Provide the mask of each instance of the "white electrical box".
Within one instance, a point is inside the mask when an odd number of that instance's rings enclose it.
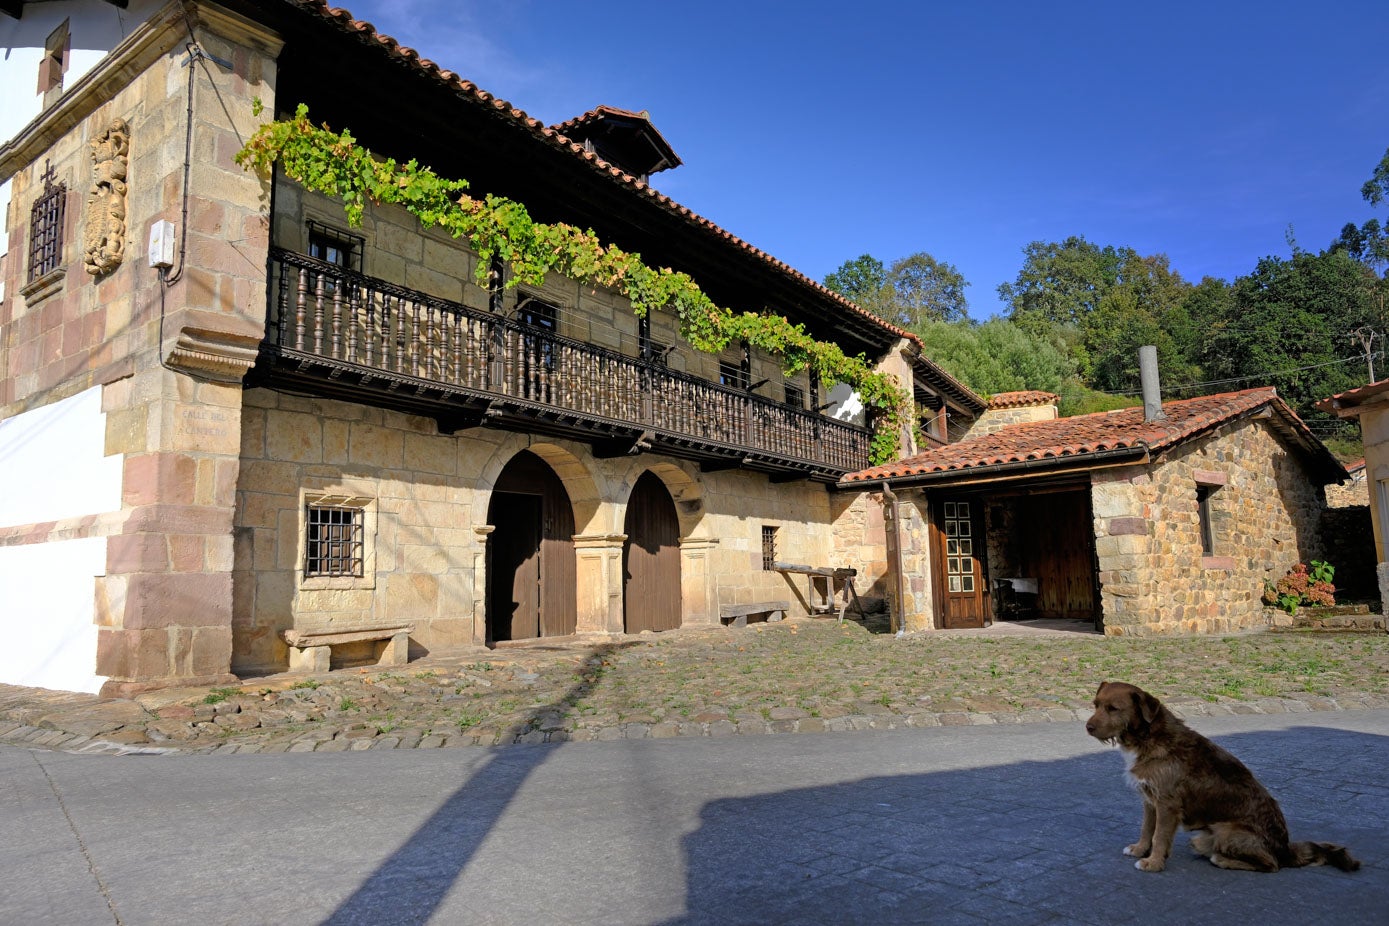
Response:
[[[175,224],[165,220],[160,220],[153,223],[150,228],[148,253],[150,267],[167,269],[173,266],[176,241],[175,236]]]

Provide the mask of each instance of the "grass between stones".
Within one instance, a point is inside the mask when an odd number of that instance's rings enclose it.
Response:
[[[499,651],[482,674],[476,664],[433,668],[426,690],[412,692],[410,722],[439,730],[512,731],[599,728],[617,723],[662,723],[829,718],[854,714],[908,714],[928,712],[1033,710],[1087,706],[1101,680],[1125,680],[1172,701],[1238,702],[1264,698],[1308,700],[1389,694],[1389,635],[1276,634],[1191,638],[1106,638],[1087,635],[1016,638],[916,635],[900,639],[829,621],[790,621],[733,631],[680,633],[571,648],[563,653],[516,650]],[[371,675],[343,679],[371,685]]]

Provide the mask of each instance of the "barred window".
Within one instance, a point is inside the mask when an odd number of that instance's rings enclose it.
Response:
[[[28,282],[32,282],[57,269],[61,262],[65,205],[67,192],[65,183],[53,183],[54,173],[47,161],[43,175],[44,183],[43,191],[32,206],[30,224],[30,246],[28,256]]]
[[[774,569],[776,560],[776,543],[777,527],[763,525],[762,530],[762,568],[769,571]]]
[[[304,577],[335,576],[362,577],[364,573],[364,510],[358,507],[307,505]]]
[[[306,224],[308,229],[308,254],[313,258],[351,270],[362,272],[362,259],[365,248],[365,240],[363,236],[351,234],[309,219]]]
[[[805,408],[805,395],[803,390],[799,386],[789,383],[785,383],[785,404],[797,408]]]

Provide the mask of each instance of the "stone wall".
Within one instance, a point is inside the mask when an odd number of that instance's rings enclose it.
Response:
[[[1028,401],[1009,402],[1007,396],[1020,394],[1006,394],[994,397],[989,406],[970,426],[963,440],[995,433],[1016,424],[1040,421],[1055,420],[1058,416],[1057,396],[1044,393],[1026,393]]]
[[[1328,507],[1338,508],[1370,505],[1369,492],[1365,468],[1362,467],[1352,473],[1351,479],[1345,482],[1329,484],[1325,488]]]
[[[860,492],[832,492],[830,499],[832,524],[832,547],[828,566],[856,568],[855,591],[866,610],[876,610],[885,605],[889,596],[886,527],[884,512],[885,501],[882,493]]]
[[[661,478],[676,505],[681,537],[682,603],[684,624],[717,624],[719,605],[789,599],[792,614],[805,614],[811,604],[804,579],[762,569],[762,527],[776,527],[776,557],[782,561],[835,566],[829,490],[804,481],[772,487],[764,476],[734,470],[702,474],[696,465],[656,455],[597,460],[586,445],[485,429],[440,436],[433,420],[339,401],[303,398],[256,388],[245,393],[236,502],[234,593],[234,667],[239,671],[281,670],[288,663],[283,630],[336,631],[414,624],[413,654],[485,644],[486,547],[491,530],[487,520],[492,485],[510,457],[527,448],[546,461],[565,485],[574,509],[579,565],[576,590],[580,633],[617,633],[623,631],[621,560],[627,498],[641,473],[649,469]],[[368,508],[367,574],[359,580],[303,578],[304,505],[322,497],[350,499]]]
[[[1299,462],[1258,419],[1230,424],[1209,437],[1185,445],[1172,455],[1146,466],[1097,471],[1092,478],[1092,497],[1105,629],[1110,635],[1137,635],[1232,632],[1264,626],[1261,597],[1265,581],[1276,579],[1298,562],[1321,556],[1318,522],[1324,503],[1321,489],[1310,483]],[[1210,504],[1214,555],[1203,556],[1197,498],[1197,485],[1211,486]]]

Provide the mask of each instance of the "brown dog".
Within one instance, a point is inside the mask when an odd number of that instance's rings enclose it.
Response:
[[[1103,682],[1094,697],[1095,713],[1086,723],[1086,733],[1102,741],[1120,746],[1130,761],[1129,778],[1143,798],[1144,813],[1140,841],[1123,849],[1125,855],[1139,858],[1134,867],[1149,872],[1163,871],[1178,825],[1191,831],[1191,847],[1221,868],[1271,872],[1286,867],[1328,864],[1345,871],[1356,871],[1361,865],[1342,846],[1312,842],[1289,843],[1286,822],[1277,802],[1240,761],[1224,749],[1187,727],[1152,695],[1127,683]]]

